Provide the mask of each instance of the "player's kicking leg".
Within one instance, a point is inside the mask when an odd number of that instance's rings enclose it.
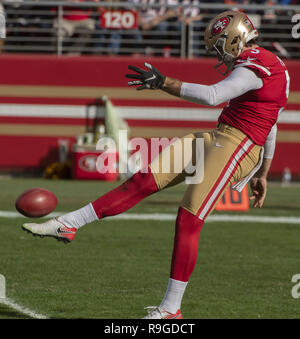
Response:
[[[146,170],[142,170],[135,174],[129,179],[113,190],[105,194],[93,202],[77,210],[46,222],[38,224],[36,223],[27,223],[22,226],[24,230],[28,231],[34,235],[43,236],[50,236],[66,242],[71,242],[74,238],[77,230],[81,227],[85,225],[109,216],[117,215],[126,211],[134,206],[148,196],[168,186],[174,185],[184,180],[185,174],[181,172],[169,173],[162,174],[159,179],[159,185],[157,182],[157,177],[156,170],[153,170],[152,167],[160,168],[164,160],[163,158],[167,152],[162,152]],[[180,147],[183,148],[183,139],[179,139],[168,148]],[[170,168],[174,168],[174,157],[166,159],[170,161]],[[189,138],[194,139],[194,135],[188,135]],[[72,233],[68,233],[68,228]]]
[[[113,190],[105,194],[93,202],[77,210],[46,222],[42,223],[26,223],[22,225],[23,230],[27,231],[35,235],[43,237],[45,236],[49,236],[65,242],[70,242],[74,239],[76,232],[80,227],[106,217],[116,215],[126,211],[151,194],[155,193],[159,190],[157,186],[153,175],[149,167],[147,173],[138,172],[125,182]]]

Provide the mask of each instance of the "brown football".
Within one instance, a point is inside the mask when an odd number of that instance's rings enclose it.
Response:
[[[52,192],[46,189],[42,188],[32,188],[22,193],[17,199],[15,203],[15,206],[18,211],[26,217],[37,218],[44,216],[50,213],[56,208],[58,201],[56,195]]]

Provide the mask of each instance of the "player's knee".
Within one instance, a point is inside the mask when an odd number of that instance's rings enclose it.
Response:
[[[204,221],[200,219],[192,212],[183,207],[180,207],[178,211],[176,222],[176,227],[179,228],[183,229],[188,232],[193,232],[199,233],[201,230]]]

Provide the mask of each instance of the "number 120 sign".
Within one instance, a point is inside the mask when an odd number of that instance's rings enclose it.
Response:
[[[102,28],[113,29],[130,29],[137,28],[137,13],[133,11],[125,10],[105,10],[100,12],[100,27]]]

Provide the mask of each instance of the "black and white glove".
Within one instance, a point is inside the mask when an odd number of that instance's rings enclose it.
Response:
[[[133,66],[129,65],[128,68],[131,70],[136,72],[138,74],[126,74],[126,77],[132,79],[138,79],[133,81],[129,81],[128,84],[130,86],[139,86],[135,89],[139,90],[148,89],[161,89],[164,83],[166,77],[159,72],[155,67],[150,64],[145,62],[144,64],[147,69],[148,67],[148,70],[144,70],[140,68]]]

